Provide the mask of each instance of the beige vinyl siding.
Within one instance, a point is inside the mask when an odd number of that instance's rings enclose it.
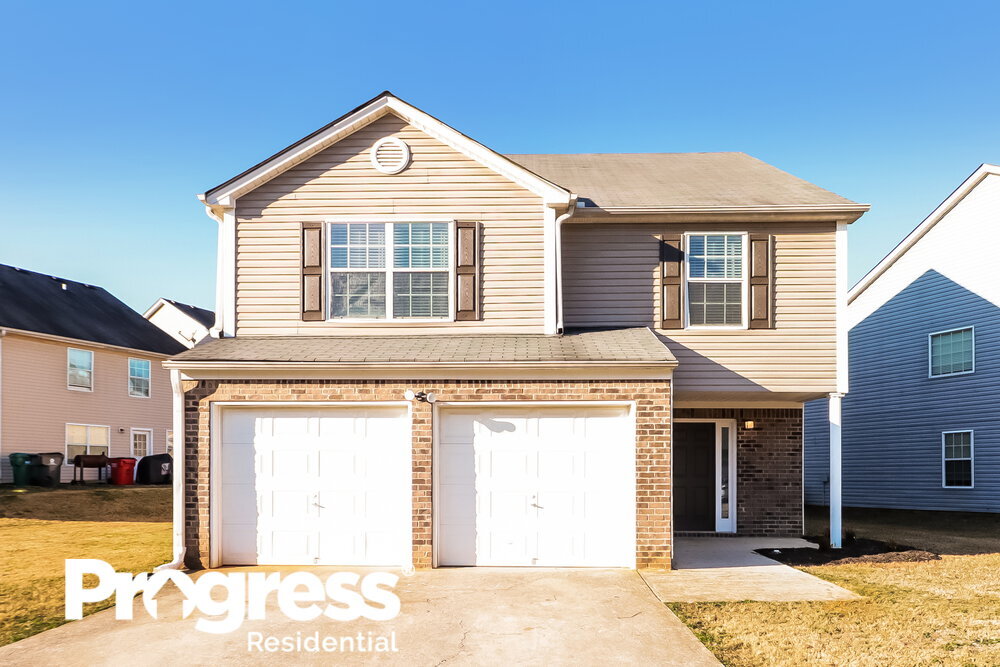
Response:
[[[162,357],[137,351],[133,352],[90,346],[84,343],[63,343],[14,334],[2,337],[2,413],[2,480],[9,483],[11,476],[8,455],[14,452],[40,453],[59,452],[65,454],[66,423],[110,426],[110,457],[131,457],[130,429],[149,429],[153,431],[150,454],[165,453],[166,431],[171,429],[172,396],[168,372],[162,368]],[[94,356],[93,391],[78,391],[67,389],[67,351],[69,347],[91,350]],[[151,360],[150,398],[129,397],[128,392],[128,357]],[[64,466],[62,481],[72,480],[72,468]],[[96,478],[96,470],[87,471],[87,479]]]
[[[542,333],[543,321],[543,210],[541,198],[391,115],[386,115],[242,197],[237,201],[237,335],[398,334],[402,329],[409,333],[511,332]],[[482,226],[482,321],[421,324],[392,323],[306,322],[299,320],[299,223],[343,215],[441,215],[450,219],[480,221]],[[372,168],[369,149],[380,137],[398,136],[410,146],[413,158],[410,166],[398,175],[386,175]]]
[[[770,330],[682,330],[658,331],[679,361],[674,377],[678,392],[710,392],[760,390],[787,393],[823,393],[835,390],[835,225],[831,223],[766,223],[693,225],[619,222],[600,224],[569,223],[563,227],[564,319],[567,326],[659,326],[659,248],[656,234],[707,231],[761,232],[775,235],[775,328]]]

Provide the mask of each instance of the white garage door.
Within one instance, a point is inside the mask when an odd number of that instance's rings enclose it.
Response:
[[[337,407],[297,408],[223,408],[218,462],[221,472],[216,511],[220,527],[221,559],[224,564],[339,565],[407,566],[411,561],[411,452],[409,424],[405,407]]]
[[[442,408],[438,440],[437,466],[438,506],[438,561],[440,565],[634,567],[635,536],[635,486],[634,429],[625,407],[516,408]]]

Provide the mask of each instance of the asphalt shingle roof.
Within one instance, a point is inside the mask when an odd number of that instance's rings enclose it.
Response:
[[[557,154],[513,154],[506,157],[544,178],[593,202],[598,207],[634,207],[701,208],[737,206],[852,206],[854,202],[799,178],[742,152],[713,153]]]
[[[499,364],[525,362],[675,362],[673,355],[648,328],[582,331],[559,336],[535,335],[442,335],[340,336],[312,337],[306,336],[242,337],[206,340],[193,348],[174,357],[174,361],[207,362],[302,362],[381,363],[490,362]]]
[[[104,289],[99,287],[0,264],[0,327],[4,327],[164,354],[175,354],[186,348]]]

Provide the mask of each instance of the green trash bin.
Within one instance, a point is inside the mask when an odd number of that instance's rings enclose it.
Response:
[[[29,484],[31,472],[31,467],[36,463],[37,455],[26,453],[11,453],[9,458],[13,471],[13,480],[15,486],[23,487]]]

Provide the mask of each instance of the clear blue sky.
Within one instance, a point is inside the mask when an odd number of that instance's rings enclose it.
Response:
[[[161,295],[213,308],[216,227],[194,197],[387,88],[501,153],[744,151],[874,209],[851,228],[851,282],[859,278],[982,162],[1000,162],[1000,65],[997,54],[1000,3],[839,2],[431,2],[48,3],[6,0],[0,18],[0,262],[102,285],[140,311]]]

